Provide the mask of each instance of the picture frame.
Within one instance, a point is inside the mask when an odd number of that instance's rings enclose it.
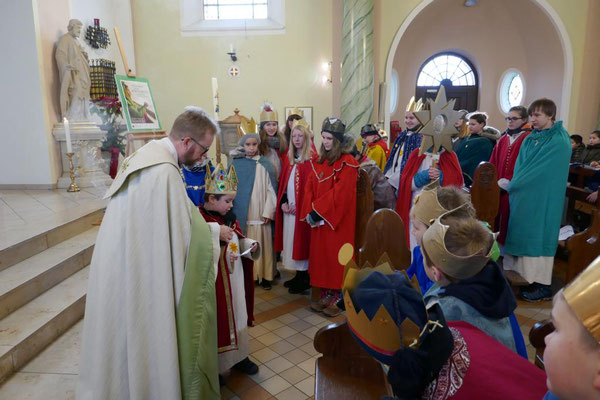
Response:
[[[123,115],[127,125],[127,130],[131,132],[146,131],[154,131],[162,129],[149,83],[147,79],[138,77],[131,77],[115,74],[115,79],[120,100],[122,105]]]
[[[285,115],[284,124],[293,109],[297,109],[301,110],[304,114],[305,119],[309,125],[312,132],[313,126],[312,120],[313,112],[313,107],[311,106],[294,106],[292,107],[284,107],[284,117]]]

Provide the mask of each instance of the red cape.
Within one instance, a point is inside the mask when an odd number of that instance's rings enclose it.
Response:
[[[230,331],[232,327],[229,323],[233,323],[233,331],[237,332],[235,328],[235,318],[229,316],[229,309],[227,303],[231,304],[231,287],[229,273],[222,273],[228,269],[223,264],[222,260],[219,260],[219,264],[216,281],[217,313],[218,348],[231,350],[238,347],[232,347]],[[248,258],[242,257],[242,263],[244,275],[244,287],[245,291],[246,307],[248,318],[247,322],[248,326],[253,326],[254,316],[254,283],[253,276],[254,262]],[[223,217],[210,214],[200,205],[199,209],[206,222],[215,222],[221,225],[226,224]],[[245,238],[241,231],[238,221],[236,219],[234,230],[240,239]],[[227,247],[221,245],[220,258],[224,257],[224,252]],[[230,297],[228,302],[226,297]]]
[[[402,172],[396,206],[396,211],[402,219],[405,229],[407,244],[410,249],[410,232],[409,215],[412,204],[412,182],[422,163],[426,156],[425,153],[419,156],[419,149],[415,149],[410,155]],[[464,184],[462,173],[458,160],[454,152],[442,151],[437,166],[443,173],[443,179],[442,186],[450,186],[450,185],[462,187]]]
[[[348,154],[344,154],[331,166],[326,161],[321,164],[315,161],[310,162],[311,168],[301,209],[300,217],[303,221],[312,210],[324,219],[324,224],[311,229],[309,260],[309,269],[311,286],[332,289],[341,289],[344,267],[338,260],[338,254],[340,247],[346,243],[354,244],[354,239],[356,219],[356,189],[359,165],[355,158]]]
[[[379,139],[377,142],[371,143],[368,144],[369,147],[377,145],[381,147],[385,152],[386,158],[390,157],[389,156],[389,149],[387,144],[383,139]]]
[[[494,148],[491,155],[490,162],[496,167],[498,174],[498,179],[504,178],[510,180],[512,179],[517,158],[523,140],[531,133],[529,124],[523,127],[526,132],[522,134],[510,146],[510,138],[506,134],[502,136]],[[502,244],[505,243],[510,212],[509,196],[507,192],[503,192],[500,196],[500,200],[498,213],[495,224],[496,228],[500,231],[497,241]]]
[[[493,400],[516,399],[526,399],[537,400],[542,399],[547,390],[545,372],[475,327],[463,321],[448,322],[448,326],[459,331],[466,346],[457,348],[456,337],[454,351],[448,364],[443,367],[435,381],[429,386],[431,398],[440,399],[450,398],[454,400],[469,399],[484,399]],[[452,392],[456,393],[449,397]]]
[[[301,214],[301,209],[306,185],[312,169],[310,160],[296,165],[295,178],[295,194],[296,208],[293,251],[292,258],[295,260],[305,260],[309,258],[310,230],[310,226],[301,219],[306,216]],[[275,235],[274,248],[277,253],[283,251],[283,212],[281,209],[281,201],[283,196],[287,191],[288,182],[294,165],[290,164],[289,159],[286,154],[282,159],[282,169],[279,182],[275,222]]]

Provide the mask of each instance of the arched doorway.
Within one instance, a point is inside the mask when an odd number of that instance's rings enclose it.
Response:
[[[471,62],[458,54],[450,52],[443,52],[434,55],[425,61],[421,66],[417,76],[415,94],[416,99],[423,98],[424,100],[428,98],[434,99],[439,89],[440,85],[444,85],[448,99],[455,99],[455,109],[465,109],[469,111],[473,111],[477,110],[478,104],[478,78],[477,73]]]
[[[402,106],[415,92],[415,84],[419,70],[424,60],[440,52],[453,52],[473,61],[479,84],[478,108],[491,113],[492,122],[500,128],[504,125],[504,115],[497,95],[503,73],[511,68],[519,69],[527,86],[522,102],[525,106],[540,96],[554,98],[558,106],[558,118],[568,123],[573,76],[573,50],[565,25],[547,0],[506,0],[502,2],[481,2],[475,7],[462,7],[459,2],[442,2],[431,0],[422,0],[401,23],[390,46],[385,68],[385,81],[391,82],[392,71],[396,70],[400,78],[398,85],[398,109],[390,115],[390,97],[386,98],[384,105],[386,127],[391,118],[401,120]],[[537,38],[541,36],[529,35],[532,29],[548,39],[541,42]],[[440,21],[433,29],[430,20]],[[541,64],[551,58],[555,63]],[[493,14],[496,19],[482,18]],[[469,21],[467,26],[457,21]]]

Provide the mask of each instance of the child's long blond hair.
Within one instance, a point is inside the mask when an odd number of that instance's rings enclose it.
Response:
[[[301,125],[297,125],[291,129],[290,136],[288,154],[288,158],[291,165],[295,165],[295,148],[293,144],[292,137],[294,131],[297,130],[301,131],[303,136],[303,143],[298,162],[301,163],[308,160],[312,159],[312,133],[305,127]]]

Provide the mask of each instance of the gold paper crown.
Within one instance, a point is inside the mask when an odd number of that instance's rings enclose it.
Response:
[[[256,134],[258,133],[258,129],[256,121],[252,117],[250,120],[246,119],[242,119],[240,123],[240,129],[243,135],[252,134]]]
[[[212,194],[235,194],[237,190],[238,180],[234,165],[230,166],[228,174],[223,166],[220,162],[211,175],[208,165],[205,181],[206,181],[206,188],[205,193]]]
[[[407,105],[406,110],[408,112],[418,112],[423,110],[424,106],[422,99],[420,99],[416,102],[415,103],[415,98],[413,95]]]
[[[298,108],[294,108],[289,112],[288,117],[291,115],[296,115],[300,116],[304,118],[304,111]]]
[[[437,179],[430,183],[423,188],[422,192],[415,197],[412,211],[416,219],[429,227],[437,217],[449,211],[446,209],[438,202],[437,191],[440,187],[439,179]]]
[[[384,305],[380,306],[373,318],[369,319],[363,309],[357,313],[351,295],[360,282],[374,271],[387,275],[396,273],[391,266],[389,258],[384,252],[374,269],[367,262],[360,270],[352,259],[353,247],[349,244],[345,244],[340,250],[338,256],[339,262],[345,266],[342,288],[346,311],[346,318],[351,329],[359,335],[363,341],[371,345],[387,355],[392,355],[398,350],[405,347],[419,347],[420,330],[417,324],[406,317],[399,327]],[[407,279],[416,290],[421,293],[418,283],[414,276],[412,280]]]
[[[460,280],[469,278],[480,272],[490,259],[494,245],[489,249],[482,248],[470,255],[466,256],[459,256],[452,253],[446,248],[445,240],[445,236],[451,226],[442,223],[442,219],[448,216],[451,216],[452,212],[463,207],[469,203],[464,204],[439,216],[431,226],[427,230],[423,236],[422,241],[422,246],[435,266],[439,267],[444,273],[452,277]],[[490,230],[490,234],[493,238],[493,234]]]
[[[260,119],[260,123],[273,121],[278,122],[278,117],[277,112],[273,107],[272,105],[268,103],[264,103],[261,108]]]
[[[584,326],[597,341],[600,342],[600,256],[598,257],[564,289],[564,296],[567,302]]]
[[[310,127],[307,121],[303,118],[301,118],[301,119],[293,121],[292,128],[293,129],[297,126],[302,126],[308,130],[310,133]]]

